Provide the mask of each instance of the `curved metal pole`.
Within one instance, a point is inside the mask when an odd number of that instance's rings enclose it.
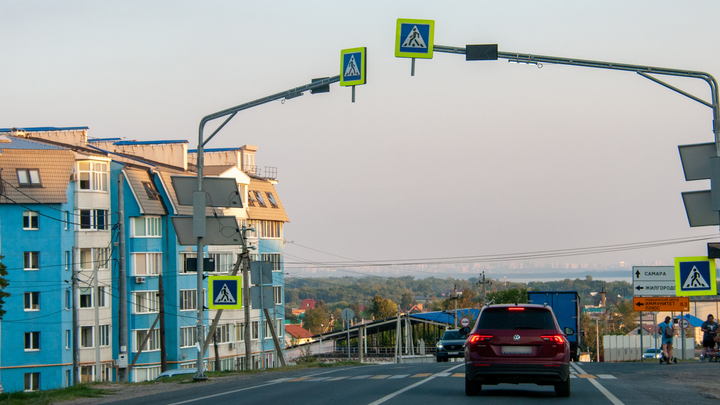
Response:
[[[716,156],[720,157],[720,107],[718,103],[718,84],[714,77],[706,72],[627,64],[569,58],[506,52],[498,52],[498,59],[506,59],[510,62],[534,64],[542,65],[542,63],[557,64],[585,67],[616,70],[631,71],[682,94],[713,109],[713,130],[716,147]],[[711,91],[711,104],[648,75],[650,74],[665,75],[701,79],[707,82]],[[434,45],[433,51],[457,54],[466,54],[466,48]]]
[[[197,238],[196,256],[197,260],[197,330],[198,352],[196,364],[197,370],[193,380],[206,380],[207,378],[204,373],[204,350],[206,337],[204,335],[204,309],[203,285],[204,265],[203,258],[204,254],[205,220],[205,197],[203,191],[204,147],[238,112],[273,101],[281,99],[290,99],[301,95],[307,91],[326,86],[340,81],[340,75],[314,81],[309,84],[297,87],[208,115],[202,118],[199,125],[197,155],[197,190],[194,195],[193,214],[193,229]],[[208,138],[204,140],[204,127],[209,121],[229,116]],[[246,327],[251,326],[246,319]]]

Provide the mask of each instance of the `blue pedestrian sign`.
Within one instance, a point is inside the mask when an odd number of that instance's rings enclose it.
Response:
[[[397,19],[396,35],[395,56],[399,57],[432,59],[433,55],[434,27],[435,23],[434,20]]]
[[[675,268],[676,296],[694,296],[717,295],[716,276],[716,272],[714,259],[710,259],[706,257],[680,257],[675,259]]]
[[[358,48],[346,49],[341,51],[341,61],[340,86],[353,86],[366,84],[366,80],[367,52],[365,47]]]
[[[242,276],[211,276],[209,279],[208,291],[209,295],[209,308],[214,309],[242,309]]]

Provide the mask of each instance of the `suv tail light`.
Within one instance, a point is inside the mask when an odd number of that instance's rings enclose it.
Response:
[[[469,343],[472,344],[481,342],[488,341],[494,336],[490,335],[471,335],[469,339]]]
[[[566,342],[565,337],[562,335],[549,335],[545,336],[541,336],[542,339],[546,341],[551,341],[553,342],[562,344]]]

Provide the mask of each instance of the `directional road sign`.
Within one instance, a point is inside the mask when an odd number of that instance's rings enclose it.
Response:
[[[209,308],[214,309],[242,309],[242,276],[210,276],[208,285],[209,301]]]
[[[353,310],[349,308],[346,308],[342,310],[341,315],[344,320],[349,322],[354,316],[354,312]]]
[[[632,270],[633,280],[633,291],[635,296],[675,296],[675,271],[673,266],[633,266]]]
[[[358,48],[346,49],[341,51],[341,61],[340,86],[353,86],[366,84],[366,80],[367,52],[365,47]]]
[[[397,22],[396,35],[395,56],[398,57],[431,59],[433,55],[434,28],[435,24],[434,20],[398,19]]]
[[[666,311],[685,312],[689,311],[689,297],[633,297],[633,310],[637,312],[647,311],[651,311],[655,312],[660,311]]]
[[[676,285],[676,296],[694,296],[717,295],[715,260],[707,257],[676,257],[675,261]]]

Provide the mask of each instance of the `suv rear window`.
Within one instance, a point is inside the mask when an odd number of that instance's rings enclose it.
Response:
[[[537,329],[541,330],[556,329],[556,325],[551,312],[545,309],[539,308],[526,308],[517,311],[506,308],[490,309],[488,308],[483,311],[478,322],[478,329],[491,329],[504,330],[527,329]]]
[[[462,340],[466,338],[458,331],[446,331],[442,336],[442,340]]]

